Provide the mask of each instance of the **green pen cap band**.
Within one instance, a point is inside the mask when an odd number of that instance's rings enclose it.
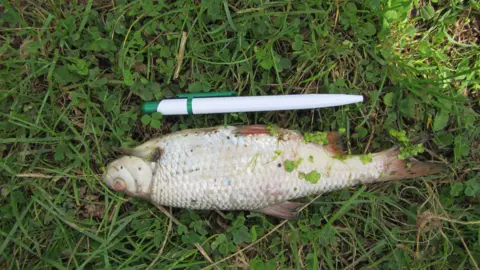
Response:
[[[157,107],[158,109],[159,102],[145,102],[142,106],[141,108],[144,113],[153,113],[157,112]]]
[[[189,97],[187,100],[187,112],[190,116],[191,115],[193,114],[192,105],[192,97]]]

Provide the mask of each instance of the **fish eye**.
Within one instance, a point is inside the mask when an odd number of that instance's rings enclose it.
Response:
[[[122,191],[126,188],[126,184],[125,181],[119,178],[118,178],[114,180],[113,184],[113,188],[117,191]]]

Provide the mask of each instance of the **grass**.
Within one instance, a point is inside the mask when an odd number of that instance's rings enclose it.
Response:
[[[2,269],[98,268],[163,269],[237,268],[266,269],[354,269],[361,268],[400,269],[476,269],[480,262],[480,173],[479,131],[480,5],[475,1],[446,0],[442,1],[305,1],[176,1],[7,1],[0,2],[0,264]],[[386,149],[394,144],[404,144],[402,155],[444,163],[451,171],[446,175],[352,188],[302,200],[311,204],[301,212],[299,220],[286,222],[247,212],[220,213],[171,209],[175,222],[148,202],[128,198],[108,190],[100,181],[101,167],[118,156],[116,149],[137,144],[152,137],[182,129],[226,124],[237,125],[255,123],[273,124],[306,132],[340,130],[345,133],[349,154],[366,154]],[[365,95],[363,104],[317,110],[176,117],[144,116],[138,111],[142,102],[189,92],[231,91],[244,95],[303,93],[347,93]],[[417,140],[426,141],[419,150]]]

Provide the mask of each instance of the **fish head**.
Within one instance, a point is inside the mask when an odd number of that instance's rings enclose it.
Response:
[[[153,175],[152,169],[150,163],[141,158],[132,156],[124,156],[108,164],[103,176],[103,180],[106,185],[113,190],[123,192],[129,196],[149,199],[151,194]]]

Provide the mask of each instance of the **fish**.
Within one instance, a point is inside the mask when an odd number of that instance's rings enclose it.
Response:
[[[358,185],[389,181],[418,178],[443,172],[445,168],[440,164],[415,160],[405,160],[398,158],[400,151],[398,147],[367,155],[347,155],[342,145],[341,135],[336,132],[302,133],[298,131],[264,125],[247,125],[245,126],[227,126],[190,129],[173,132],[147,141],[135,147],[122,149],[122,155],[108,164],[102,177],[106,186],[116,192],[122,192],[129,196],[149,201],[156,205],[196,210],[251,211],[283,219],[293,219],[297,217],[298,211],[304,204],[294,201],[300,198],[329,192]]]

